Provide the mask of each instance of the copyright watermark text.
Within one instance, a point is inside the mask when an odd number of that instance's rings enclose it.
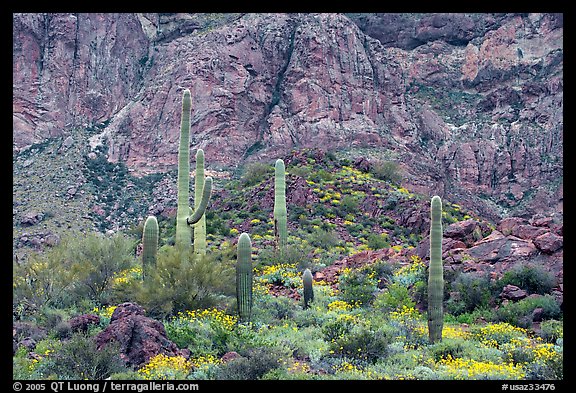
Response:
[[[148,391],[199,391],[199,385],[195,383],[188,383],[180,382],[176,383],[167,381],[127,382],[115,382],[111,381],[91,382],[69,381],[23,382],[17,381],[12,383],[14,392],[29,392],[50,391],[56,393],[68,391],[102,393],[107,392],[136,392],[140,393]]]

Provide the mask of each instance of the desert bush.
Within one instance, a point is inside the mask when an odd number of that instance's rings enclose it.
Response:
[[[488,274],[473,272],[468,273],[460,273],[451,284],[451,291],[457,293],[457,297],[450,297],[446,304],[447,311],[454,315],[459,315],[467,312],[471,312],[478,308],[488,308],[493,295],[492,285]]]
[[[120,357],[118,345],[110,345],[98,350],[94,340],[90,337],[84,334],[74,334],[71,339],[63,344],[62,347],[49,356],[46,361],[41,364],[38,371],[45,376],[51,376],[57,379],[96,380],[102,380],[108,378],[111,374],[128,371]]]
[[[191,250],[186,257],[181,257],[181,252],[175,247],[167,247],[159,250],[157,258],[157,265],[147,281],[133,281],[128,285],[122,287],[122,291],[116,294],[116,301],[135,301],[146,309],[148,315],[155,318],[163,318],[176,315],[180,312],[197,309],[208,308],[219,306],[225,307],[231,300],[235,292],[235,273],[233,260],[220,260],[217,251],[197,258]]]
[[[59,244],[43,253],[37,253],[31,254],[27,262],[20,264],[14,264],[13,274],[14,286],[13,293],[15,302],[24,302],[30,305],[33,310],[37,310],[43,306],[58,308],[64,308],[80,304],[88,299],[100,303],[107,303],[113,275],[134,263],[133,253],[135,241],[122,234],[106,237],[97,233],[84,234],[70,234],[64,237]]]
[[[476,323],[481,320],[488,321],[495,321],[497,320],[495,311],[491,308],[477,308],[471,312],[465,312],[456,316],[449,314],[446,315],[446,319],[448,320],[452,318],[455,322],[459,323],[463,323],[470,324]]]
[[[555,343],[559,339],[563,339],[563,322],[555,319],[551,319],[543,321],[540,325],[540,329],[539,336],[547,342],[551,343]]]
[[[500,290],[505,286],[509,284],[517,286],[531,294],[539,294],[543,295],[548,293],[556,286],[557,281],[554,275],[543,267],[538,265],[520,263],[513,266],[510,270],[506,271],[498,282],[498,287]]]
[[[542,317],[544,320],[549,319],[559,319],[562,313],[556,299],[550,295],[543,295],[545,296],[529,297],[516,302],[512,302],[500,307],[496,312],[496,316],[498,321],[509,323],[513,325],[525,328],[531,327],[532,323],[532,314],[535,308],[543,308]]]
[[[402,182],[402,175],[400,171],[398,163],[391,161],[379,161],[372,164],[370,171],[374,177],[381,180],[388,181],[393,184],[398,185]]]
[[[327,250],[339,244],[341,240],[336,231],[333,230],[319,229],[310,234],[308,238],[309,243],[316,247],[320,247]]]
[[[359,211],[360,198],[358,196],[350,195],[345,195],[341,200],[340,207],[342,211],[348,214],[357,214]]]
[[[241,178],[241,183],[245,186],[252,186],[261,182],[274,176],[274,166],[272,165],[259,162],[254,162],[246,165],[243,170]]]
[[[276,324],[280,321],[292,318],[295,310],[299,306],[295,301],[284,296],[261,295],[263,296],[256,296],[254,300],[254,308],[253,306],[254,319],[266,324]]]
[[[427,350],[432,358],[437,362],[442,359],[446,359],[450,357],[454,358],[461,357],[464,351],[464,340],[457,338],[443,338],[443,340],[435,343],[429,346]]]
[[[370,269],[345,269],[340,273],[338,287],[340,291],[339,296],[342,300],[348,303],[354,303],[366,305],[370,303],[375,297],[377,290],[378,279],[376,276],[375,272]]]
[[[411,297],[409,290],[407,287],[398,283],[390,283],[384,291],[378,294],[374,300],[374,307],[381,309],[385,312],[400,310],[404,307],[412,308],[415,307],[415,303]]]
[[[282,357],[287,355],[282,351],[276,348],[264,347],[250,349],[245,355],[230,361],[220,366],[216,373],[216,379],[221,380],[256,380],[260,379],[267,373],[274,369],[282,367]]]
[[[168,338],[181,348],[190,348],[192,355],[200,355],[211,354],[220,356],[227,352],[227,345],[237,322],[237,316],[225,313],[224,311],[213,308],[214,309],[193,310],[180,313],[175,317],[165,323],[165,327]]]
[[[343,356],[349,358],[354,358],[366,361],[372,363],[379,359],[386,358],[388,351],[388,345],[393,341],[389,330],[381,327],[372,327],[368,324],[364,323],[355,323],[345,334],[341,334],[331,340],[329,344],[330,352],[338,356]]]
[[[302,270],[311,267],[310,257],[308,256],[313,252],[313,247],[305,243],[294,243],[289,237],[289,242],[281,256],[277,249],[270,248],[260,249],[258,255],[258,259],[256,263],[256,267],[269,266],[283,264],[297,266],[297,269]]]
[[[368,236],[367,240],[368,248],[372,250],[379,250],[385,248],[389,248],[390,246],[387,234],[384,233],[380,234],[374,233],[370,233]]]

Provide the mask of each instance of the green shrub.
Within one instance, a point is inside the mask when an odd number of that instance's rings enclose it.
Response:
[[[496,312],[497,320],[502,322],[506,322],[516,326],[519,326],[525,328],[531,327],[532,323],[532,314],[535,308],[543,308],[542,317],[544,320],[549,319],[559,319],[562,313],[556,299],[550,295],[543,295],[545,296],[531,297],[523,299],[517,302],[509,303],[499,308]]]
[[[543,321],[540,325],[540,329],[539,336],[547,342],[551,343],[555,343],[559,339],[563,338],[563,322],[555,319],[551,319]]]
[[[249,187],[259,183],[272,177],[274,173],[274,169],[273,165],[263,163],[259,162],[248,163],[244,168],[241,178],[242,185]]]
[[[255,302],[253,310],[254,315],[254,319],[267,324],[274,325],[279,323],[284,320],[291,319],[297,307],[297,305],[295,301],[284,296],[263,295],[255,297]]]
[[[400,171],[398,163],[390,161],[380,161],[372,164],[370,171],[374,177],[381,180],[388,181],[392,184],[399,185],[402,180],[402,175]]]
[[[37,319],[40,324],[50,331],[54,329],[58,326],[65,321],[71,317],[65,310],[57,309],[45,306],[40,311],[38,314]]]
[[[447,359],[449,357],[456,358],[461,357],[464,351],[464,340],[461,339],[443,338],[443,340],[430,345],[427,349],[433,359],[437,362],[443,359]]]
[[[276,250],[272,248],[267,248],[259,250],[257,264],[256,262],[256,267],[271,265],[284,264],[296,265],[299,270],[303,270],[311,267],[310,259],[308,255],[312,253],[313,247],[308,244],[303,243],[295,244],[292,242],[288,242],[290,243],[286,246],[282,255]]]
[[[370,233],[368,236],[367,241],[368,247],[372,250],[379,250],[385,248],[389,248],[390,246],[387,234],[384,233],[380,234],[374,233]]]
[[[354,323],[347,332],[336,337],[329,342],[331,352],[338,356],[343,356],[349,358],[354,358],[367,361],[373,364],[376,360],[385,358],[388,353],[388,347],[392,340],[389,331],[383,328],[373,328],[364,323]]]
[[[70,338],[73,333],[70,324],[66,321],[62,321],[57,324],[53,330],[55,338],[56,337],[59,339],[66,339]]]
[[[377,295],[374,301],[374,307],[382,309],[384,312],[388,312],[402,309],[404,307],[412,308],[415,307],[415,303],[411,297],[409,290],[407,287],[398,283],[390,283],[385,290]]]
[[[473,272],[467,273],[460,273],[451,284],[451,292],[456,292],[458,297],[450,297],[446,304],[447,311],[455,316],[463,313],[471,312],[478,308],[488,308],[493,295],[492,285],[488,274]]]
[[[312,168],[307,166],[298,166],[296,167],[291,167],[287,168],[288,173],[307,179],[310,175],[312,170]]]
[[[237,316],[228,314],[223,311],[216,309],[205,309],[203,310],[195,310],[182,313],[166,322],[164,324],[168,338],[172,341],[180,348],[189,348],[191,352],[192,356],[202,356],[208,354],[220,356],[227,352],[227,346],[237,322]]]
[[[347,269],[340,274],[338,287],[340,292],[339,297],[344,301],[352,304],[357,303],[365,305],[369,304],[375,297],[377,290],[378,279],[375,273],[370,269],[357,269],[353,270]]]
[[[319,169],[316,173],[312,173],[310,177],[314,182],[321,183],[330,181],[334,180],[335,176],[334,174],[330,172],[323,169]]]
[[[557,281],[554,275],[543,267],[538,265],[520,263],[513,266],[510,270],[506,271],[498,282],[498,286],[500,290],[505,286],[509,284],[517,286],[531,294],[539,294],[543,295],[548,293],[556,286]]]
[[[448,313],[446,317],[448,322],[448,318],[453,318],[454,322],[461,323],[472,324],[482,320],[489,321],[496,321],[496,314],[494,310],[490,308],[478,308],[471,312],[465,312],[456,316]]]
[[[282,357],[286,355],[279,349],[267,347],[262,347],[249,350],[246,356],[242,356],[226,363],[220,366],[216,373],[216,379],[221,380],[256,380],[260,379],[267,373],[274,369],[282,367]]]
[[[15,303],[27,303],[33,311],[45,306],[56,308],[65,308],[80,304],[88,299],[101,304],[108,303],[114,275],[135,263],[134,251],[135,241],[122,234],[117,234],[111,237],[106,237],[96,232],[86,234],[71,234],[64,237],[59,244],[43,253],[37,253],[31,254],[27,262],[13,265],[13,276],[14,280],[13,299]]]
[[[334,247],[338,245],[341,241],[336,231],[332,230],[320,229],[313,232],[308,238],[309,243],[316,247],[320,247],[327,250]]]
[[[71,339],[63,344],[62,347],[41,364],[39,368],[40,373],[45,376],[51,376],[57,379],[96,380],[104,380],[114,373],[124,372],[128,371],[120,357],[118,345],[110,345],[98,350],[94,340],[89,336],[82,334],[75,334]]]
[[[155,318],[162,318],[189,310],[228,305],[233,296],[235,288],[235,274],[232,260],[227,259],[219,260],[219,254],[214,252],[198,258],[191,250],[187,258],[182,259],[179,251],[175,246],[159,249],[156,268],[146,282],[136,281],[125,287],[116,296],[117,302],[132,300],[143,306],[146,310],[148,315]]]
[[[356,319],[346,314],[343,314],[334,319],[332,319],[323,324],[321,331],[322,331],[323,337],[326,342],[334,342],[341,337],[347,334],[349,334],[353,327],[356,322]]]
[[[358,214],[359,210],[360,198],[356,196],[352,195],[345,195],[341,200],[340,207],[343,211],[349,214]]]

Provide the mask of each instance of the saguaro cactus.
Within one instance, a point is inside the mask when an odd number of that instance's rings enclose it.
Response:
[[[195,194],[194,205],[195,209],[199,209],[201,201],[205,183],[204,160],[204,152],[202,149],[198,149],[196,155],[195,187]],[[206,255],[206,217],[204,213],[199,221],[194,226],[194,251],[196,255]]]
[[[202,218],[211,195],[212,185],[212,178],[208,176],[205,180],[201,199],[193,214],[190,214],[189,201],[190,175],[190,129],[191,97],[190,92],[187,88],[183,93],[182,113],[181,122],[180,139],[178,157],[178,199],[175,244],[183,251],[183,255],[188,255],[187,251],[191,248],[191,244],[192,230],[190,226],[196,223]]]
[[[439,196],[434,196],[431,201],[430,251],[429,275],[428,280],[428,317],[429,339],[433,343],[442,340],[443,320],[443,302],[444,286],[442,256],[442,239],[443,235],[442,224],[442,203]]]
[[[286,198],[285,193],[286,189],[285,176],[285,166],[282,159],[277,159],[275,166],[275,189],[274,212],[275,234],[281,256],[286,246],[288,234],[287,231],[287,217]]]
[[[238,311],[240,320],[244,322],[250,321],[252,308],[253,276],[253,271],[251,254],[252,250],[250,236],[246,233],[242,233],[239,238],[237,246],[236,282],[236,288]]]
[[[149,216],[146,220],[143,229],[142,243],[143,243],[142,257],[143,279],[145,279],[150,276],[151,269],[156,266],[157,251],[159,234],[159,228],[157,220],[155,216]]]
[[[311,271],[307,268],[304,272],[302,277],[303,283],[304,310],[310,306],[310,303],[314,300],[313,283],[313,277]]]

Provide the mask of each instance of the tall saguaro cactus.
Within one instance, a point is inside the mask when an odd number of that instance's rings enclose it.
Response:
[[[201,201],[205,183],[204,160],[204,152],[202,149],[198,149],[196,155],[195,187],[195,194],[194,205],[195,209],[199,209]],[[194,226],[194,251],[196,255],[206,255],[206,217],[204,213],[199,221]]]
[[[302,277],[303,283],[304,310],[310,307],[310,303],[314,300],[313,283],[313,277],[311,271],[307,268],[304,272]]]
[[[287,217],[286,198],[285,167],[283,159],[277,159],[275,166],[275,189],[274,212],[275,233],[281,256],[282,255],[287,244],[287,239],[288,235],[287,230]]]
[[[245,232],[240,235],[237,246],[236,282],[236,289],[238,310],[239,316],[241,321],[245,322],[249,321],[251,317],[252,305],[253,281],[253,272],[251,252],[252,252],[251,241],[250,236]]]
[[[157,251],[159,234],[159,228],[157,220],[155,216],[149,216],[146,220],[143,229],[142,244],[143,242],[142,258],[143,278],[146,279],[150,277],[151,269],[156,266]]]
[[[428,286],[428,317],[429,339],[432,343],[437,342],[442,340],[443,321],[443,305],[444,285],[442,255],[442,239],[443,235],[442,224],[442,203],[439,196],[434,196],[431,201],[431,216],[430,239],[430,256]]]
[[[183,93],[182,113],[181,122],[180,139],[178,155],[178,199],[175,243],[177,247],[183,251],[183,255],[188,255],[187,251],[191,248],[191,244],[192,230],[190,226],[198,222],[204,214],[211,195],[212,185],[212,178],[208,176],[205,180],[201,200],[192,215],[190,212],[189,204],[190,172],[190,131],[191,97],[190,92],[187,88]]]

